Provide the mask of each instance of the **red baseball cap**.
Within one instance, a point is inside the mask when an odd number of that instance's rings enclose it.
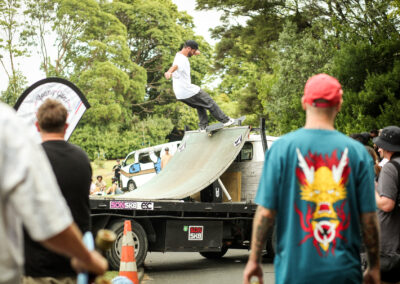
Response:
[[[337,79],[329,75],[321,73],[316,75],[309,78],[305,86],[303,98],[304,102],[310,105],[317,107],[329,107],[336,106],[341,100],[343,91],[339,82]],[[319,99],[327,100],[325,102],[314,102]]]

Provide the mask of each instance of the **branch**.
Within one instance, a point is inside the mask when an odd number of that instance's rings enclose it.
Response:
[[[0,58],[0,62],[3,67],[4,71],[5,71],[8,78],[9,81],[10,79],[10,75],[6,68],[6,67],[1,57]]]

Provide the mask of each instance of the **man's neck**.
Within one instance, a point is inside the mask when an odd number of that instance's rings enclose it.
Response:
[[[316,129],[331,130],[335,130],[334,126],[335,116],[337,115],[333,115],[325,112],[321,112],[319,109],[315,109],[309,106],[306,110],[306,122],[304,128],[309,129]]]
[[[318,129],[331,130],[335,130],[334,126],[333,121],[329,120],[330,119],[318,118],[311,118],[307,117],[306,120],[306,122],[304,128],[309,129]]]
[[[41,134],[42,142],[58,140],[64,140],[64,133],[45,133],[41,132]]]
[[[188,57],[189,50],[185,48],[183,48],[180,52],[181,54],[187,57]]]
[[[394,152],[386,151],[383,152],[383,157],[387,159],[387,160],[391,160],[392,156],[393,156]]]

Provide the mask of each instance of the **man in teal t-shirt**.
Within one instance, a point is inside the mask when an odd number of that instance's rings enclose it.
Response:
[[[276,283],[362,283],[360,256],[361,232],[368,253],[369,265],[364,278],[371,283],[379,283],[379,238],[375,208],[373,163],[364,146],[334,129],[334,120],[341,107],[342,101],[342,91],[340,83],[334,78],[325,74],[319,74],[307,80],[301,104],[306,111],[306,122],[305,127],[284,136],[274,143],[266,155],[264,167],[255,201],[259,205],[254,219],[251,252],[244,274],[244,283],[249,283],[251,277],[256,276],[262,284],[261,251],[265,248],[266,232],[276,221],[277,237],[276,255],[274,263]]]

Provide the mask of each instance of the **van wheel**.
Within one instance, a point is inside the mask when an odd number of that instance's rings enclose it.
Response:
[[[217,259],[221,258],[225,255],[228,250],[228,248],[227,246],[223,246],[219,252],[199,252],[201,256],[202,256],[209,259]]]
[[[124,223],[125,219],[117,219],[108,226],[106,227],[116,234],[116,239],[111,249],[107,250],[105,254],[111,269],[114,270],[119,270],[120,266],[121,251],[122,245],[122,240],[124,229]],[[131,220],[135,254],[136,265],[139,266],[143,265],[145,259],[147,254],[148,248],[148,241],[145,230],[143,228],[137,221]]]
[[[132,191],[136,189],[137,188],[135,182],[131,180],[130,180],[127,185],[128,191]]]

